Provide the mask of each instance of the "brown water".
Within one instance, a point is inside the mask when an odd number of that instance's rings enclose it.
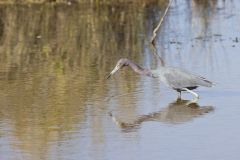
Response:
[[[51,4],[39,5],[0,5],[0,160],[22,160],[55,159],[74,160],[107,159],[124,160],[167,159],[201,160],[224,159],[233,160],[240,159],[240,129],[239,125],[240,117],[240,80],[239,64],[240,56],[239,52],[240,46],[240,2],[236,0],[227,1],[223,0],[212,0],[174,1],[158,35],[156,42],[157,49],[167,65],[179,67],[202,75],[217,83],[214,88],[199,88],[197,91],[201,97],[197,104],[189,103],[192,97],[189,93],[183,95],[183,100],[176,100],[177,94],[157,80],[137,75],[129,69],[125,69],[109,80],[105,79],[107,74],[111,71],[119,58],[126,57],[143,66],[157,69],[159,65],[153,55],[149,43],[153,29],[167,5],[161,1],[153,1],[139,3],[101,4],[84,3],[80,5],[73,3],[69,5],[62,4],[56,5]]]

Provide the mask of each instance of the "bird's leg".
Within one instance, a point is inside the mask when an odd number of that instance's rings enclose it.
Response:
[[[187,106],[191,105],[189,104],[194,104],[195,103],[196,104],[198,100],[199,99],[195,98],[192,100],[187,102],[186,105]]]
[[[196,93],[186,88],[182,88],[182,90],[184,90],[194,95],[195,97],[195,98],[199,99],[199,95]]]

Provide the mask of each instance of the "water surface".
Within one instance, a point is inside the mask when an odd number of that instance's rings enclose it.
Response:
[[[177,100],[177,93],[168,88],[158,80],[137,75],[129,69],[125,68],[108,81],[105,77],[113,68],[119,58],[126,57],[143,66],[150,68],[160,68],[159,64],[152,52],[149,42],[153,31],[167,4],[162,1],[153,1],[134,3],[127,2],[118,4],[110,3],[93,4],[89,3],[65,5],[67,4],[4,5],[0,5],[0,159],[6,160],[15,159],[69,159],[73,160],[112,159],[166,159],[202,160],[223,159],[234,160],[240,158],[239,150],[240,146],[240,128],[238,124],[240,120],[240,89],[239,54],[240,23],[239,1],[212,0],[174,1],[164,22],[156,40],[156,44],[158,52],[168,66],[180,67],[208,78],[217,84],[212,88],[198,88],[200,99],[197,103],[191,103],[192,95],[183,93],[183,100]]]

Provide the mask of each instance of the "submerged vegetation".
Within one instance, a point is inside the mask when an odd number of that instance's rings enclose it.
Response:
[[[139,1],[131,0],[2,0],[1,2],[0,0],[0,4],[41,4],[45,3],[60,4],[60,3],[65,4],[63,3],[70,5],[75,3],[82,4],[90,3],[93,4],[113,4],[130,3],[140,4],[144,5],[149,3],[158,2],[162,3],[166,3],[169,1],[163,0],[137,0]]]
[[[93,99],[104,99],[108,92],[107,85],[103,83],[104,75],[109,71],[108,69],[120,56],[132,58],[136,59],[140,59],[144,49],[144,42],[146,38],[148,29],[153,23],[155,18],[158,19],[159,14],[164,7],[165,3],[161,4],[160,1],[155,0],[153,1],[144,1],[147,3],[115,3],[111,4],[105,3],[100,6],[94,5],[90,1],[81,4],[73,3],[70,5],[52,2],[51,3],[27,5],[20,5],[4,4],[0,5],[0,85],[2,98],[0,96],[1,115],[0,120],[8,119],[12,122],[13,133],[18,140],[24,142],[18,146],[21,150],[33,152],[32,148],[42,148],[33,156],[40,157],[48,146],[49,141],[57,139],[61,140],[63,131],[73,130],[75,124],[80,124],[86,120],[85,112],[87,103]],[[131,82],[121,88],[123,89],[133,90],[136,80],[133,76],[127,79]],[[83,112],[79,117],[73,118],[77,112]],[[37,138],[24,138],[29,135],[36,135]],[[96,123],[94,129],[102,127]],[[93,86],[98,82],[103,85]],[[97,108],[92,111],[99,113]],[[21,1],[8,1],[13,2],[20,3]],[[104,102],[100,101],[98,105]],[[23,144],[31,144],[26,146]]]
[[[23,5],[14,5],[0,6],[1,13],[0,20],[0,56],[1,66],[9,69],[9,73],[13,73],[10,70],[19,66],[27,66],[33,63],[38,63],[46,61],[60,69],[68,70],[82,64],[81,60],[88,61],[88,65],[95,63],[102,63],[100,70],[104,71],[104,67],[103,59],[108,60],[109,55],[116,55],[120,48],[123,50],[119,53],[127,55],[130,54],[134,57],[134,53],[141,53],[144,39],[140,38],[145,31],[151,30],[154,19],[159,17],[160,10],[165,7],[165,3],[161,4],[158,0],[153,1],[145,1],[145,4],[125,3],[119,6],[119,3],[107,4],[98,7],[94,7],[87,3],[83,5],[78,4],[74,4],[70,6],[64,4],[50,5],[52,4],[27,6]],[[25,69],[31,69],[27,67]]]

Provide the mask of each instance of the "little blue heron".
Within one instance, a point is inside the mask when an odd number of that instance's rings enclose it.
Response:
[[[120,69],[126,66],[130,66],[133,70],[134,71],[139,74],[155,78],[158,78],[169,87],[175,90],[179,93],[179,97],[181,97],[181,93],[182,91],[186,91],[192,94],[197,98],[199,98],[198,94],[191,90],[195,89],[200,86],[211,87],[213,86],[213,83],[210,81],[201,76],[195,75],[193,74],[177,68],[172,67],[168,67],[162,66],[160,69],[156,70],[152,70],[144,68],[135,63],[130,60],[125,58],[121,58],[117,63],[115,67],[112,71],[108,76],[107,79],[109,78]]]

